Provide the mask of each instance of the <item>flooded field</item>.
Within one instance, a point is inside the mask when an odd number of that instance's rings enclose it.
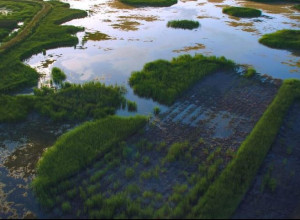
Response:
[[[134,94],[127,82],[132,71],[140,70],[146,62],[158,59],[169,59],[184,53],[224,56],[238,63],[253,66],[259,73],[282,79],[293,78],[300,78],[300,54],[291,51],[272,49],[258,43],[258,39],[264,34],[283,29],[300,29],[300,13],[292,8],[291,4],[265,4],[242,0],[216,0],[180,1],[171,7],[157,8],[136,8],[122,4],[115,0],[64,0],[74,8],[83,9],[89,11],[89,16],[83,19],[77,19],[65,24],[85,27],[85,31],[95,35],[89,35],[84,32],[78,33],[80,43],[76,47],[52,49],[32,57],[25,62],[39,71],[43,75],[38,85],[49,84],[51,67],[59,67],[67,73],[67,81],[74,83],[83,83],[89,81],[98,81],[108,84],[124,85],[128,91],[125,97],[138,103],[138,114],[149,115],[155,106],[159,106],[163,114],[154,120],[154,127],[150,129],[147,138],[156,141],[164,140],[169,144],[187,139],[195,142],[200,133],[212,150],[220,146],[224,149],[229,146],[234,152],[250,131],[274,96],[277,90],[277,85],[253,83],[249,81],[242,81],[238,76],[219,73],[198,84],[172,106],[168,108],[149,99],[140,98]],[[13,124],[0,124],[0,218],[44,217],[35,200],[29,185],[34,175],[34,168],[39,157],[46,148],[52,145],[59,136],[75,125],[58,125],[48,120],[32,115],[26,122]],[[222,8],[229,5],[234,6],[254,7],[263,10],[263,17],[248,19],[239,19],[222,14]],[[200,28],[193,30],[177,30],[166,27],[168,20],[191,19],[200,21]],[[136,113],[119,110],[118,115],[132,115]],[[178,170],[174,169],[167,178],[172,178]],[[0,14],[8,12],[4,9],[0,9]]]
[[[0,205],[0,218],[6,218],[10,217],[17,218],[32,217],[40,213],[38,205],[34,198],[30,187],[30,183],[35,173],[35,167],[39,158],[45,149],[53,144],[59,136],[75,125],[68,124],[57,124],[52,122],[48,119],[42,118],[36,115],[32,115],[24,122],[20,123],[0,124]]]
[[[98,187],[97,193],[101,192],[109,198],[126,191],[131,186],[135,186],[142,196],[147,192],[151,192],[162,197],[160,201],[145,199],[141,203],[147,207],[155,210],[165,204],[171,203],[173,189],[178,185],[187,185],[189,191],[194,185],[192,177],[205,175],[203,171],[199,171],[199,164],[207,168],[212,163],[218,161],[220,168],[213,176],[217,176],[220,172],[234,156],[239,146],[252,129],[277,92],[278,87],[269,82],[262,83],[256,80],[248,80],[234,73],[227,73],[221,72],[207,77],[192,88],[170,107],[168,111],[154,118],[146,128],[144,134],[137,134],[127,140],[126,144],[130,150],[129,157],[121,159],[118,165],[112,167],[103,158],[70,179],[72,186],[64,191],[75,188]],[[180,158],[172,163],[166,162],[165,153],[174,144],[188,142],[189,152],[179,156]],[[70,201],[72,207],[78,207],[77,212],[80,218],[90,217],[82,209],[84,205],[80,196],[76,194]],[[46,213],[47,216],[68,218],[72,215],[62,215],[59,206]],[[123,175],[127,167],[134,168],[134,175],[131,179]],[[96,174],[108,170],[96,181],[92,181]],[[62,193],[59,199],[65,202],[66,194]]]
[[[74,48],[61,48],[47,51],[47,55],[37,54],[25,62],[46,75],[41,79],[40,84],[48,84],[50,77],[50,69],[54,66],[61,68],[67,73],[67,80],[74,83],[82,83],[88,81],[99,81],[108,84],[124,84],[128,89],[127,97],[138,103],[139,107],[138,113],[148,114],[157,103],[141,99],[134,95],[128,86],[127,81],[132,71],[140,70],[146,62],[158,59],[170,59],[175,56],[187,53],[191,54],[200,53],[206,55],[224,56],[240,64],[252,65],[259,73],[282,79],[291,78],[300,78],[300,60],[299,55],[289,51],[272,49],[260,44],[257,40],[264,34],[285,28],[300,29],[300,13],[292,8],[290,4],[277,4],[273,5],[243,1],[234,1],[230,0],[220,1],[208,1],[204,0],[192,1],[180,1],[171,7],[155,8],[151,7],[137,8],[125,5],[114,0],[85,0],[81,1],[66,1],[73,7],[89,11],[89,16],[83,19],[74,20],[65,24],[85,27],[85,31],[91,33],[102,33],[108,36],[104,39],[100,37],[86,41],[84,32],[77,34],[81,42]],[[263,11],[263,17],[248,19],[240,19],[222,14],[222,8],[229,5],[235,5],[255,7]],[[166,27],[168,20],[191,19],[200,21],[200,28],[193,30],[180,30]]]
[[[296,174],[300,171],[299,157],[300,153],[300,141],[299,134],[300,116],[299,112],[300,108],[300,103],[298,100],[290,109],[275,141],[259,172],[258,173],[252,187],[246,195],[235,214],[234,218],[255,218],[260,219],[281,218],[296,219],[300,217],[300,200],[299,202],[300,192],[299,188],[300,180],[299,175]]]

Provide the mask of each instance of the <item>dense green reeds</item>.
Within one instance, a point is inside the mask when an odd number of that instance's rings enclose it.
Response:
[[[92,122],[87,122],[81,125],[60,137],[55,144],[55,145],[47,150],[39,161],[37,167],[37,176],[33,182],[33,188],[41,204],[51,207],[55,202],[52,197],[49,187],[57,186],[61,181],[77,173],[81,169],[88,165],[97,158],[104,157],[106,153],[117,147],[119,142],[120,142],[136,132],[144,126],[147,121],[146,117],[139,116],[126,118],[112,116],[104,119]]]
[[[49,1],[52,7],[51,11],[42,19],[37,22],[39,23],[28,37],[0,55],[0,93],[14,91],[30,86],[36,85],[39,76],[37,72],[28,66],[25,65],[20,61],[27,58],[34,54],[41,52],[46,49],[67,46],[75,46],[78,42],[77,37],[73,36],[76,32],[84,30],[82,28],[67,25],[61,26],[59,24],[75,18],[83,17],[87,15],[85,11],[70,9],[68,4],[56,1]],[[18,2],[14,2],[14,4],[18,4]]]
[[[136,94],[143,97],[149,97],[161,103],[169,105],[173,103],[179,96],[196,82],[200,80],[207,75],[222,70],[233,70],[235,66],[234,62],[222,57],[219,58],[215,57],[208,57],[198,54],[193,57],[189,55],[184,55],[174,58],[170,61],[163,60],[159,60],[145,64],[143,70],[138,72],[133,72],[129,80],[130,85]]]
[[[41,8],[41,5],[36,2],[24,1],[17,1],[19,2],[4,0],[0,0],[0,8],[4,8],[8,10],[9,12],[8,14],[4,15],[0,14],[0,30],[2,27],[5,31],[0,32],[0,42],[9,40],[10,39],[8,36],[11,31],[16,28],[18,27],[18,22],[24,22],[24,26],[26,25]]]
[[[24,96],[26,95],[20,96],[16,96],[0,95],[0,122],[13,122],[21,120],[26,118],[29,112],[33,110],[34,108],[35,98],[32,96]]]
[[[70,84],[68,83],[62,84],[62,88],[56,91],[56,90],[46,87],[34,90],[34,95],[20,96],[16,96],[0,95],[0,102],[1,103],[0,110],[0,122],[10,122],[25,119],[28,113],[35,111],[43,115],[48,116],[54,120],[59,121],[66,120],[79,121],[91,118],[97,119],[105,117],[105,116],[114,114],[117,109],[125,106],[126,102],[125,98],[123,96],[126,90],[122,87],[116,86],[105,86],[104,84],[91,82],[81,85]]]
[[[283,29],[285,30],[280,30],[273,33],[263,35],[259,40],[260,43],[272,48],[285,49],[296,50],[300,50],[300,30],[293,30]]]
[[[168,27],[184,29],[188,29],[191,30],[199,27],[200,25],[198,21],[188,20],[171,20],[173,21],[168,21],[167,26]]]
[[[177,0],[120,0],[120,2],[130,5],[137,6],[148,6],[159,7],[163,7],[170,6],[177,3]]]
[[[59,84],[61,84],[66,78],[66,74],[60,69],[56,67],[54,67],[51,72],[51,75],[54,83]]]
[[[260,10],[252,8],[240,7],[226,7],[221,11],[226,14],[237,17],[248,18],[257,17],[261,16],[262,12]]]
[[[256,125],[250,134],[242,144],[239,149],[236,156],[225,169],[220,176],[210,187],[205,195],[200,199],[190,215],[190,217],[195,218],[215,219],[216,218],[230,218],[238,206],[247,191],[253,182],[255,176],[276,137],[282,123],[285,115],[291,105],[295,100],[300,98],[300,80],[286,80],[284,82],[275,98]]]
[[[300,11],[300,4],[296,4],[298,5],[295,5],[292,7]]]

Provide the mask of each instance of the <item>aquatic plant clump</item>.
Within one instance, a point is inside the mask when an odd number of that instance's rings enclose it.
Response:
[[[101,158],[109,151],[117,147],[118,143],[135,133],[145,125],[147,121],[147,117],[140,116],[125,118],[113,116],[93,122],[87,122],[81,125],[60,137],[53,147],[50,148],[44,153],[37,166],[37,175],[32,184],[39,201],[46,206],[52,206],[54,203],[49,187],[58,185],[63,180],[77,173],[81,169],[87,166],[97,158]]]
[[[251,67],[249,67],[246,72],[243,76],[247,78],[249,78],[254,77],[257,73],[255,69]]]
[[[234,62],[223,57],[218,58],[213,56],[209,58],[199,54],[193,57],[189,55],[184,55],[174,58],[170,61],[163,60],[159,60],[145,64],[144,69],[138,72],[133,72],[128,82],[136,94],[143,97],[148,97],[163,104],[171,105],[180,95],[198,81],[207,75],[222,70],[233,70],[235,66]]]
[[[167,23],[167,27],[178,28],[183,29],[187,29],[191,30],[199,27],[200,25],[198,21],[186,20],[172,20]]]
[[[273,33],[263,35],[259,40],[260,43],[272,48],[285,49],[296,50],[300,50],[300,30],[293,30],[283,29],[285,30],[280,30]]]
[[[58,84],[63,82],[66,78],[66,74],[60,69],[56,67],[54,67],[51,72],[52,80],[53,78],[54,83]]]
[[[293,7],[293,8],[299,10],[300,12],[300,4],[298,4]]]
[[[257,17],[261,16],[262,12],[260,10],[251,8],[241,7],[227,7],[223,8],[222,12],[229,15],[237,17],[248,18]]]
[[[177,0],[120,0],[120,2],[130,5],[137,6],[147,6],[160,7],[169,6],[173,5],[177,3]]]
[[[62,84],[62,88],[57,91],[51,88],[45,87],[34,90],[34,95],[16,96],[0,95],[0,114],[1,112],[0,122],[5,122],[18,121],[26,118],[30,112],[35,111],[43,115],[47,116],[56,121],[80,121],[92,118],[97,119],[105,117],[108,115],[113,115],[116,110],[126,105],[126,101],[124,97],[125,88],[117,86],[105,86],[104,84],[91,82],[82,85],[78,85],[66,83]]]
[[[300,80],[286,80],[284,82],[275,98],[244,142],[243,142],[238,151],[236,156],[225,169],[214,183],[210,187],[204,196],[199,200],[197,205],[193,209],[191,217],[196,218],[212,219],[227,218],[231,217],[251,185],[273,142],[281,126],[286,113],[295,100],[300,98]]]

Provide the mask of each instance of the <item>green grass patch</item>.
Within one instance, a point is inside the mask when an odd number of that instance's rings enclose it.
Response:
[[[298,5],[294,5],[293,8],[299,10],[300,12],[300,4],[296,4]]]
[[[159,107],[157,106],[155,107],[154,107],[153,111],[154,115],[158,115],[161,111]]]
[[[75,9],[70,9],[68,4],[57,1],[50,1],[46,3],[51,4],[52,8],[48,14],[38,21],[38,25],[35,26],[31,32],[25,39],[15,44],[0,54],[0,93],[19,90],[25,87],[36,85],[38,80],[39,75],[35,70],[24,64],[21,61],[35,54],[47,49],[68,46],[75,46],[78,42],[78,38],[73,34],[83,30],[83,28],[66,25],[60,27],[60,24],[76,18],[84,17],[88,14],[84,11]],[[19,1],[9,1],[18,6],[19,6]],[[42,7],[38,4],[37,4],[39,8]]]
[[[0,42],[3,42],[8,40],[12,38],[7,36],[14,30],[12,29],[14,29],[18,27],[18,22],[24,22],[24,24],[21,29],[22,31],[23,27],[27,25],[37,12],[41,9],[41,5],[39,3],[32,1],[33,2],[25,1],[17,1],[0,0],[0,8],[4,8],[11,12],[4,15],[5,14],[0,14],[0,29],[3,28],[5,29],[5,34],[0,32]]]
[[[128,111],[131,112],[136,112],[137,110],[137,106],[136,102],[128,100],[127,99],[127,103]]]
[[[33,110],[34,109],[35,97],[31,96],[16,96],[0,95],[0,122],[14,122],[22,120],[26,118],[29,112]]]
[[[51,72],[51,75],[54,83],[59,84],[61,84],[66,78],[66,74],[60,69],[56,67],[54,67]]]
[[[30,112],[35,111],[43,115],[45,115],[56,121],[63,121],[67,120],[78,121],[85,120],[91,118],[97,119],[102,118],[108,115],[113,115],[117,109],[118,109],[124,104],[125,100],[124,96],[125,90],[123,87],[115,86],[106,86],[98,82],[96,83],[92,82],[81,85],[69,84],[70,83],[63,84],[61,89],[56,91],[56,90],[45,87],[34,90],[35,95],[17,96],[0,95],[0,122],[6,122],[17,121],[23,119],[25,119]]]
[[[194,207],[190,217],[195,218],[230,218],[236,209],[251,185],[273,142],[274,141],[282,123],[285,115],[289,108],[295,100],[300,98],[300,80],[285,80],[273,101],[267,109],[250,134],[242,144],[239,149],[236,156],[229,164],[221,174],[219,178],[212,184],[204,196],[199,200],[197,205]],[[272,189],[275,189],[276,185],[275,181],[271,181],[270,185]]]
[[[135,6],[146,6],[159,7],[163,7],[170,6],[177,3],[177,0],[120,0],[120,2],[130,5]]]
[[[169,149],[168,150],[167,156],[165,158],[166,161],[171,162],[178,160],[184,156],[185,152],[189,147],[189,143],[187,141],[185,142],[177,142],[171,145]]]
[[[127,179],[131,179],[134,175],[135,174],[135,170],[132,168],[130,167],[126,169],[125,174],[125,175]]]
[[[186,20],[172,20],[167,23],[167,27],[177,28],[184,29],[189,29],[191,30],[199,27],[200,25],[198,21]]]
[[[291,30],[283,29],[285,30],[280,30],[276,32],[268,34],[263,35],[259,40],[260,43],[272,48],[285,49],[296,50],[300,50],[300,30]]]
[[[255,76],[257,73],[255,69],[251,67],[249,67],[246,72],[243,76],[247,78],[251,78]]]
[[[229,15],[237,17],[248,18],[258,17],[261,16],[262,12],[260,10],[252,8],[240,7],[227,7],[223,8],[222,12]]]
[[[112,116],[101,120],[93,122],[87,122],[81,125],[60,137],[55,144],[47,150],[39,161],[37,167],[37,175],[32,184],[39,201],[45,206],[49,206],[53,205],[53,200],[49,191],[49,187],[58,185],[63,180],[75,174],[80,170],[91,163],[97,158],[101,158],[109,151],[118,146],[118,143],[135,133],[146,124],[148,118],[140,116],[125,118]]]
[[[171,105],[179,96],[194,84],[208,75],[223,70],[233,70],[235,66],[234,62],[222,57],[218,58],[213,56],[209,58],[199,54],[193,57],[189,55],[184,55],[174,58],[170,61],[163,60],[159,60],[145,64],[143,70],[137,72],[133,72],[129,80],[130,85],[136,94],[143,97],[148,97],[163,104]]]

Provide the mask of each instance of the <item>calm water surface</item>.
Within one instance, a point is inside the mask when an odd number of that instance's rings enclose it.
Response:
[[[74,8],[86,10],[90,13],[87,18],[74,20],[65,24],[85,27],[85,32],[100,32],[109,35],[111,40],[91,41],[83,42],[84,32],[78,34],[80,44],[73,48],[61,48],[47,51],[47,55],[37,54],[25,62],[47,76],[41,79],[40,84],[48,83],[50,69],[54,66],[61,68],[66,72],[68,81],[75,83],[81,83],[89,81],[98,81],[108,84],[117,84],[126,86],[128,90],[127,98],[137,102],[139,107],[138,114],[150,114],[154,106],[158,104],[149,100],[141,99],[134,95],[127,82],[132,71],[140,70],[146,62],[158,59],[171,59],[176,56],[187,53],[191,54],[200,53],[206,55],[224,56],[238,63],[253,66],[259,73],[271,75],[272,77],[284,79],[289,78],[300,78],[300,61],[299,54],[284,50],[271,49],[258,43],[258,39],[264,34],[283,29],[300,29],[300,13],[292,9],[292,5],[286,4],[271,5],[244,1],[220,0],[181,1],[171,7],[159,8],[148,7],[144,8],[136,8],[124,5],[114,0],[64,0]],[[263,16],[259,18],[245,19],[239,19],[222,14],[222,8],[228,5],[254,7],[263,10]],[[189,19],[198,20],[201,25],[197,30],[185,30],[166,28],[168,20]],[[124,111],[119,111],[120,115],[129,115]],[[159,105],[164,111],[165,107]]]

